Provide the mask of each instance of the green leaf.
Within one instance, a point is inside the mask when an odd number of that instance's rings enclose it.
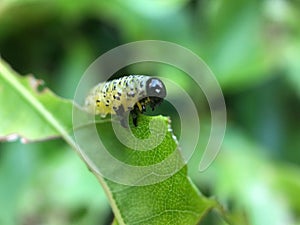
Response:
[[[196,190],[188,178],[186,172],[186,167],[179,172],[163,182],[154,185],[142,186],[127,186],[114,183],[107,181],[108,185],[117,205],[119,205],[119,209],[120,213],[118,221],[123,221],[118,224],[132,224],[147,225],[166,224],[193,225],[198,223],[206,212],[213,207],[215,203],[211,200],[205,198]]]
[[[149,179],[151,184],[138,186],[124,185],[100,176],[97,172],[101,164],[102,154],[98,159],[95,155],[91,155],[83,149],[79,149],[72,137],[67,131],[71,130],[72,102],[59,98],[46,88],[42,89],[41,82],[31,77],[22,77],[18,75],[7,65],[1,59],[0,64],[0,101],[1,105],[0,114],[2,121],[0,128],[1,139],[8,140],[10,134],[15,134],[29,141],[40,140],[55,136],[62,136],[71,147],[78,153],[101,183],[108,197],[116,218],[119,224],[183,224],[187,225],[197,224],[206,212],[217,205],[216,201],[205,198],[194,186],[187,176],[187,168],[182,159],[177,142],[170,128],[170,121],[167,117],[158,116],[154,117],[139,115],[138,120],[138,126],[134,128],[130,117],[130,124],[132,132],[138,139],[146,139],[152,136],[157,138],[152,140],[154,145],[153,149],[146,151],[136,151],[124,146],[117,139],[110,123],[102,121],[96,125],[102,140],[114,156],[124,163],[136,166],[147,167],[161,162],[173,153],[175,157],[154,173],[144,178],[145,183]],[[116,170],[112,172],[120,176],[131,176],[131,174],[125,174],[120,171]],[[165,177],[162,181],[155,183],[151,182],[161,176]],[[90,126],[88,124],[77,129],[83,132]],[[118,169],[114,165],[110,165],[109,170]],[[90,145],[94,148],[93,142],[99,140],[91,140]],[[83,119],[86,114],[79,110]],[[89,160],[83,156],[87,155]]]
[[[190,225],[197,224],[208,210],[216,206],[216,201],[205,198],[194,186],[187,176],[187,167],[183,166],[180,170],[176,172],[168,178],[158,183],[142,186],[135,186],[120,184],[105,178],[104,181],[108,192],[110,193],[112,205],[116,218],[115,224],[145,224],[149,225],[154,224],[181,224]],[[161,130],[167,129],[166,134],[161,143],[156,143],[158,144],[154,149],[147,151],[137,151],[126,147],[116,140],[114,132],[109,123],[100,123],[98,126],[98,132],[101,138],[108,149],[113,149],[112,154],[119,158],[124,162],[131,165],[146,166],[152,165],[162,161],[173,152],[177,155],[179,160],[182,160],[177,144],[170,127],[168,118],[160,116],[151,116],[139,115],[137,128],[133,126],[130,119],[132,133],[138,138],[143,139],[147,138],[151,135],[149,124],[160,124],[164,126],[159,128]],[[172,168],[176,165],[181,165],[175,161],[170,161],[166,166]],[[148,179],[155,179],[153,174],[149,174]],[[97,158],[93,157],[94,162],[97,166]],[[156,128],[151,127],[152,131]],[[120,176],[124,175],[121,172]],[[88,142],[92,145],[95,144]]]
[[[43,82],[34,78],[33,76],[29,76],[23,77],[17,74],[0,58],[0,116],[1,120],[0,127],[0,140],[9,140],[13,138],[21,137],[23,142],[32,141],[36,141],[59,136],[72,130],[72,107],[73,105],[71,101],[60,98],[48,89],[43,87]]]

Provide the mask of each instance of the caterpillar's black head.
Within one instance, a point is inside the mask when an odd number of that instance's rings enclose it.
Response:
[[[147,80],[146,84],[146,88],[147,96],[151,97],[149,98],[155,97],[160,98],[162,99],[166,97],[166,90],[165,86],[161,80],[157,78],[151,78]]]

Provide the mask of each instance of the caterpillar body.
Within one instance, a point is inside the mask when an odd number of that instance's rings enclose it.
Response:
[[[143,113],[148,105],[153,109],[162,102],[166,95],[166,89],[164,83],[160,79],[143,75],[129,75],[117,79],[97,84],[90,92],[86,98],[84,107],[89,112],[104,117],[108,114],[114,114],[118,116],[123,127],[127,127],[125,119],[126,112],[131,112],[132,114],[134,126],[137,126],[137,113],[139,112]]]

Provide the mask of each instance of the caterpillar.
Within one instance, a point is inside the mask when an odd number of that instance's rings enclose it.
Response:
[[[125,119],[126,112],[130,112],[132,115],[134,125],[137,126],[137,118],[138,112],[142,113],[146,111],[146,106],[149,105],[154,110],[163,100],[166,96],[166,89],[164,83],[160,79],[143,75],[131,75],[97,84],[89,93],[85,100],[84,108],[89,112],[104,117],[108,114],[118,115],[122,126],[126,128],[127,126]]]

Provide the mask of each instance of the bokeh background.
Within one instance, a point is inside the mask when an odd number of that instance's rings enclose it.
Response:
[[[205,146],[205,138],[200,139],[198,152],[189,163],[189,172],[193,181],[206,196],[213,196],[221,202],[228,211],[229,217],[238,225],[295,225],[300,224],[300,106],[300,2],[296,0],[263,0],[259,1],[215,0],[152,0],[115,0],[111,1],[81,0],[74,1],[68,0],[0,0],[0,54],[15,70],[24,75],[31,73],[46,82],[47,86],[60,96],[72,99],[78,82],[85,70],[98,56],[118,45],[140,40],[151,39],[170,41],[189,48],[203,59],[213,71],[221,86],[225,97],[228,115],[228,124],[221,153],[211,167],[203,173],[198,172],[199,157]],[[110,224],[113,216],[101,187],[79,158],[61,139],[40,143],[23,144],[17,143],[0,143],[0,224],[43,225],[81,224]],[[189,92],[196,103],[202,123],[202,138],[208,134],[210,117],[207,105],[200,94],[195,94],[195,84],[186,76],[181,76],[179,71],[163,66],[155,73],[171,78],[179,83]],[[177,116],[166,102],[157,112],[171,116],[175,133],[180,129]],[[211,212],[201,224],[226,224],[217,213]],[[149,65],[126,69],[128,73],[139,72],[148,74]]]

